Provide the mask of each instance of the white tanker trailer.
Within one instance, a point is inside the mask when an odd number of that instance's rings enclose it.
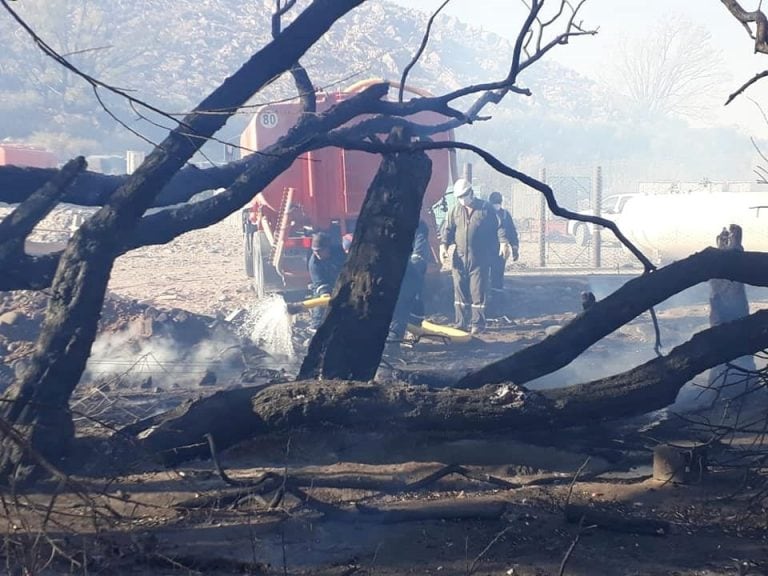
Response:
[[[743,244],[746,251],[768,251],[768,191],[762,192],[702,192],[632,195],[624,204],[620,213],[604,215],[616,223],[624,234],[654,262],[664,264],[684,258],[709,246],[714,246],[716,237],[723,228],[736,223],[743,228]],[[605,239],[611,232],[603,229],[602,235]]]

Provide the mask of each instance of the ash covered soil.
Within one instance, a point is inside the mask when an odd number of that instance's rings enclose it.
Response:
[[[72,403],[80,440],[78,449],[59,464],[77,484],[44,483],[37,491],[17,497],[5,516],[9,544],[5,554],[11,564],[36,567],[36,573],[143,574],[301,574],[686,575],[768,574],[763,477],[757,468],[719,465],[691,484],[664,483],[652,479],[652,447],[669,436],[670,411],[621,425],[514,435],[383,431],[354,432],[333,428],[254,438],[220,454],[230,482],[225,482],[208,459],[166,469],[155,456],[135,448],[115,430],[189,400],[246,385],[276,385],[294,375],[306,338],[306,318],[297,317],[293,326],[294,357],[268,355],[263,342],[249,342],[248,312],[257,308],[249,281],[243,274],[239,223],[232,221],[181,237],[168,245],[137,250],[117,260],[93,356]],[[540,340],[579,313],[581,291],[592,290],[601,298],[621,281],[608,277],[526,275],[526,262],[537,258],[537,247],[523,245],[521,261],[507,279],[507,314],[478,339],[462,345],[421,340],[386,362],[410,373],[463,373]],[[566,386],[612,374],[653,357],[654,329],[646,314],[590,348],[578,361],[534,383],[532,387]],[[4,358],[0,378],[7,385],[30,353],[45,310],[45,295],[19,292],[2,295],[0,302],[0,349]],[[658,310],[665,352],[707,325],[706,291],[679,298]],[[589,506],[629,522],[635,528],[599,527],[565,517],[565,504]],[[286,480],[272,491],[233,485],[253,483],[268,471]],[[637,531],[637,521],[663,522],[664,530]],[[66,229],[68,215],[54,215],[52,227]],[[446,323],[445,309],[432,317]]]

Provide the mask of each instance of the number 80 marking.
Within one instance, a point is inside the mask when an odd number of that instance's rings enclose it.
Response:
[[[265,111],[260,114],[259,119],[261,125],[266,128],[273,128],[277,126],[279,121],[278,114],[272,111]]]

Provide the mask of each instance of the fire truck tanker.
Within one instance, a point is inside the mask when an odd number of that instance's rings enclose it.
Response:
[[[312,234],[318,231],[329,231],[341,241],[343,235],[353,233],[365,195],[382,159],[378,155],[332,147],[326,147],[305,154],[297,158],[290,167],[265,188],[243,212],[245,271],[252,278],[257,292],[306,288],[308,281],[307,264]],[[297,122],[302,112],[300,103],[296,100],[265,105],[257,110],[240,138],[241,149],[258,152],[273,144]],[[441,200],[456,174],[455,152],[446,149],[427,152],[433,162],[431,179],[425,194],[423,217],[432,229],[431,238],[436,242],[435,218],[430,214],[431,208]],[[364,81],[337,93],[317,93],[317,111],[322,112],[369,86],[373,81]],[[413,116],[414,121],[423,124],[439,124],[446,118],[433,112],[423,112]],[[453,140],[453,132],[443,132],[432,137],[437,141]],[[422,93],[409,88],[409,92]]]

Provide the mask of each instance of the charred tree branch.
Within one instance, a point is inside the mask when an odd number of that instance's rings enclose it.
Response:
[[[0,262],[5,261],[12,251],[16,255],[22,252],[24,239],[29,235],[37,224],[52,210],[66,190],[86,166],[85,159],[81,156],[68,162],[42,187],[31,195],[14,210],[10,215],[0,222]]]
[[[756,252],[728,252],[708,247],[701,252],[629,281],[616,291],[599,302],[538,344],[520,351],[469,374],[459,381],[458,386],[473,388],[500,382],[513,382],[520,385],[567,365],[593,344],[649,309],[673,295],[699,283],[714,278],[722,278],[757,286],[768,286],[768,254]],[[762,343],[762,348],[768,347],[767,340]]]
[[[535,392],[509,382],[502,386],[486,385],[475,389],[453,388],[433,389],[396,383],[383,386],[373,383],[327,380],[310,383],[303,381],[266,388],[239,389],[221,392],[178,409],[165,416],[155,417],[129,431],[133,435],[148,429],[139,442],[147,449],[156,452],[169,464],[208,455],[204,435],[212,432],[221,448],[254,436],[303,428],[342,427],[361,430],[384,429],[450,431],[526,431],[588,425],[603,421],[648,413],[671,404],[682,386],[697,374],[722,362],[759,351],[768,344],[768,311],[764,310],[745,318],[704,330],[671,351],[668,356],[654,359],[625,373],[571,387]],[[220,419],[220,408],[228,405],[234,407],[232,418]],[[242,401],[251,394],[251,411]],[[537,359],[529,356],[530,368],[536,368]],[[462,471],[450,467],[436,474]],[[547,348],[545,341],[531,348]],[[557,369],[549,365],[546,372]]]
[[[520,31],[517,36],[514,48],[511,66],[507,78],[514,84],[521,69],[521,60],[526,40],[529,36],[531,29],[538,17],[539,12],[543,6],[544,2],[539,0],[533,0],[529,9],[529,13],[524,22]],[[541,51],[537,50],[537,53]]]
[[[427,26],[420,45],[412,59],[405,67],[401,76],[400,84],[398,92],[398,102],[402,102],[408,74],[418,61],[426,48],[429,38],[432,26],[435,19],[442,10],[451,0],[444,0],[443,2],[430,17],[428,21]]]
[[[166,243],[178,235],[192,230],[204,228],[220,221],[246,203],[292,163],[301,153],[327,145],[317,137],[377,107],[380,99],[385,96],[389,88],[386,83],[373,85],[351,98],[318,115],[303,115],[300,121],[284,136],[250,161],[249,166],[227,190],[205,201],[162,211],[142,218],[135,235],[121,250],[125,251],[142,246]]]
[[[768,18],[763,14],[761,10],[757,10],[750,12],[743,9],[737,0],[721,0],[722,2],[731,13],[743,26],[751,38],[755,40],[755,44],[754,49],[755,53],[764,53],[768,54]],[[748,24],[754,23],[756,29],[754,34]]]
[[[70,417],[65,409],[69,399],[82,374],[93,343],[109,277],[120,247],[126,242],[141,217],[162,188],[205,142],[205,137],[218,131],[233,112],[273,78],[287,70],[342,16],[365,0],[314,0],[280,36],[255,54],[236,72],[204,99],[198,108],[183,121],[184,128],[178,128],[168,135],[124,185],[111,196],[108,204],[82,225],[70,241],[59,262],[45,319],[29,366],[5,396],[9,401],[5,414],[10,422],[21,427],[34,445],[54,454],[63,453],[74,432]],[[8,477],[25,464],[5,441],[0,456],[0,476]],[[228,109],[229,114],[211,115],[197,112],[210,109]],[[189,138],[189,132],[201,137]]]
[[[542,394],[554,402],[557,409],[563,416],[562,424],[582,422],[590,418],[604,419],[638,415],[663,408],[673,403],[680,388],[697,375],[723,362],[759,352],[768,346],[768,311],[762,310],[744,318],[707,329],[696,334],[688,341],[676,347],[666,356],[655,358],[624,373],[571,387],[547,391]]]
[[[290,72],[294,80],[298,94],[302,104],[302,110],[305,114],[316,112],[316,99],[314,87],[308,74],[305,68],[297,61],[295,65],[290,68]],[[295,4],[296,0],[287,0],[284,4],[282,0],[276,0],[275,5],[275,10],[272,16],[272,35],[273,39],[277,38],[281,32],[282,28],[282,16],[286,14]]]
[[[747,90],[751,86],[755,83],[764,78],[768,75],[768,70],[759,73],[746,82],[739,88],[729,96],[725,103],[725,106],[729,104],[737,97]]]

